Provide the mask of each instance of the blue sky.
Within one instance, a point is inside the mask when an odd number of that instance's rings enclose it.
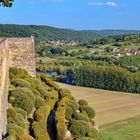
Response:
[[[87,29],[85,30],[116,29],[133,29],[140,30],[140,0],[15,0],[15,2],[12,8],[6,8],[0,7],[0,23],[9,24],[13,23],[14,24],[29,24],[46,25],[63,28],[76,29],[80,30]]]

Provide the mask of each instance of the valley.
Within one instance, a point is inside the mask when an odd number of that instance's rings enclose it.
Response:
[[[140,0],[133,1],[129,0],[126,2],[120,0],[116,1],[98,0],[79,1],[71,0],[42,0],[38,1],[32,0],[19,1],[13,0],[0,0],[1,17],[0,28],[0,140],[140,140],[140,25],[139,14]]]

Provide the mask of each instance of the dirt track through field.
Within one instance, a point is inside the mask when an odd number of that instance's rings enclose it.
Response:
[[[91,106],[95,109],[96,113],[96,121],[100,126],[104,124],[106,124],[133,117],[140,115],[140,95],[127,93],[121,92],[117,92],[105,90],[103,90],[91,88],[80,87],[68,85],[67,84],[57,83],[61,88],[65,88],[71,91],[73,96],[78,100],[79,99],[84,99],[88,101],[90,106]]]

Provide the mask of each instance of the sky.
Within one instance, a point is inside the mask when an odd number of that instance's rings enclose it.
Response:
[[[44,25],[62,28],[74,29],[79,30],[91,30],[114,29],[123,29],[136,30],[140,30],[140,0],[15,0],[15,1],[12,8],[8,8],[0,7],[0,23],[3,24],[23,24]]]

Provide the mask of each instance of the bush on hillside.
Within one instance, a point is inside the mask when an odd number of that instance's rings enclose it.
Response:
[[[7,118],[11,118],[14,119],[18,116],[17,115],[15,108],[11,107],[12,108],[8,108],[7,111]]]
[[[77,110],[76,106],[72,103],[69,103],[68,106],[72,108],[73,114],[77,111]]]
[[[18,69],[15,67],[10,67],[9,72],[9,73],[13,73],[11,74],[17,75],[19,73],[19,69]]]
[[[82,120],[88,122],[89,122],[89,118],[85,115],[77,112],[74,114],[74,119],[77,120]]]
[[[38,94],[42,97],[45,97],[48,93],[48,92],[43,85],[39,79],[36,79],[34,80],[35,88],[40,94]]]
[[[13,89],[11,93],[12,95],[16,93],[21,93],[28,96],[32,101],[34,105],[35,103],[35,98],[33,92],[28,88],[22,87],[18,87],[14,89]]]
[[[80,111],[83,112],[81,111],[85,111],[89,118],[91,119],[95,117],[95,113],[94,109],[89,106],[85,106],[87,105],[80,107]]]
[[[12,90],[10,94],[9,92],[8,100],[14,107],[18,107],[21,108],[27,112],[27,114],[30,114],[32,112],[34,105],[33,100],[32,102],[32,98],[31,100],[30,97],[25,94],[18,92],[14,92],[14,94],[12,94]]]
[[[45,103],[43,99],[39,96],[36,96],[35,103],[35,108],[38,109],[40,107],[45,105]]]
[[[99,138],[100,140],[100,138],[99,134],[97,130],[93,128],[91,128],[88,134],[88,136],[94,138],[98,140]]]
[[[77,111],[79,109],[79,105],[76,100],[71,100],[70,103],[74,105]]]
[[[72,93],[67,89],[60,89],[60,92],[65,94],[69,93],[70,94]]]
[[[84,100],[83,101],[82,99],[78,101],[78,104],[81,106],[88,105],[88,102]]]
[[[27,117],[27,112],[20,108],[16,107],[15,108],[16,112],[20,114],[25,118]]]
[[[74,137],[87,136],[90,130],[90,128],[89,123],[86,122],[82,120],[73,120],[72,122],[71,120],[71,125],[69,129],[72,134]]]
[[[12,118],[10,117],[7,119],[8,123],[15,124],[23,128],[25,128],[26,124],[25,123],[24,117],[20,114],[17,113],[16,118]]]
[[[67,120],[71,120],[72,118],[73,112],[72,108],[68,106],[66,109],[66,111],[65,116]]]
[[[32,89],[31,84],[28,82],[22,79],[15,79],[11,81],[11,84],[15,86],[16,87],[23,87],[27,88]]]
[[[15,124],[9,123],[8,122],[7,129],[7,134],[11,135],[12,136],[20,136],[24,134],[23,130],[24,129],[19,126]]]
[[[61,99],[65,97],[70,98],[68,99],[73,100],[75,98],[70,94],[72,93],[62,93],[64,94],[59,93],[59,96]]]
[[[24,79],[28,77],[30,77],[27,71],[23,69],[19,68],[19,69],[15,67],[11,67],[13,68],[10,68],[9,73],[10,79]]]

